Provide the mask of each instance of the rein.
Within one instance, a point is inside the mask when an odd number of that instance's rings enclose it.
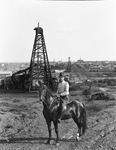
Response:
[[[60,99],[59,98],[58,96],[54,97],[54,96],[51,92],[46,85],[44,87],[46,91],[46,93],[47,91],[52,98],[53,98],[53,101],[52,104],[56,99]],[[44,100],[43,103],[47,105],[47,104]]]
[[[64,100],[60,97],[57,96],[57,94],[55,98],[54,96],[48,88],[46,85],[45,87],[47,91],[51,96],[54,100],[55,101],[56,99],[60,99],[62,101]]]

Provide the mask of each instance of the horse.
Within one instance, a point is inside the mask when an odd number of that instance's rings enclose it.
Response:
[[[49,137],[46,143],[46,144],[50,144],[51,138],[51,122],[53,122],[55,130],[56,136],[56,144],[59,144],[59,140],[58,125],[58,119],[60,114],[60,120],[64,120],[72,118],[73,120],[76,124],[78,128],[77,136],[76,137],[77,141],[81,139],[79,138],[85,133],[87,126],[86,115],[86,111],[83,103],[80,102],[76,100],[74,100],[70,102],[65,105],[64,104],[62,99],[58,97],[55,97],[52,93],[48,88],[46,85],[43,85],[39,87],[39,99],[43,105],[43,115],[46,121],[48,127]]]

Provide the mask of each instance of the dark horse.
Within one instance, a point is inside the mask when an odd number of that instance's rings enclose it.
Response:
[[[51,124],[52,120],[55,128],[55,130],[57,137],[56,142],[57,144],[59,139],[58,130],[58,122],[59,114],[62,121],[63,120],[64,120],[72,118],[77,125],[78,127],[77,140],[79,140],[80,136],[81,136],[85,133],[86,127],[86,112],[83,104],[80,102],[76,100],[74,101],[72,101],[64,106],[63,100],[61,98],[55,97],[52,94],[46,85],[43,85],[39,87],[39,97],[41,102],[42,100],[43,106],[43,114],[45,118],[48,128],[49,134],[49,138],[47,142],[49,145],[51,138]]]

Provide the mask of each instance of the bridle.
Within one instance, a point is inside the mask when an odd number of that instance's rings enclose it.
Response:
[[[43,91],[40,93],[40,101],[44,103],[45,103],[46,92],[47,92],[45,88],[43,87],[45,86],[39,88],[43,88],[39,90]]]
[[[44,85],[40,88],[43,88],[41,89],[42,91],[42,95],[40,97],[40,101],[46,105],[48,105],[45,101],[46,95],[48,92],[49,94],[53,99],[53,103],[56,99],[57,100],[60,98],[58,96],[54,96],[51,92],[46,85]]]

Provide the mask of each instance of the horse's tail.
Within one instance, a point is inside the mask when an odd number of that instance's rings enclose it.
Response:
[[[86,111],[84,107],[83,107],[81,116],[82,118],[81,119],[83,127],[82,130],[82,134],[84,134],[87,128],[87,124]]]

